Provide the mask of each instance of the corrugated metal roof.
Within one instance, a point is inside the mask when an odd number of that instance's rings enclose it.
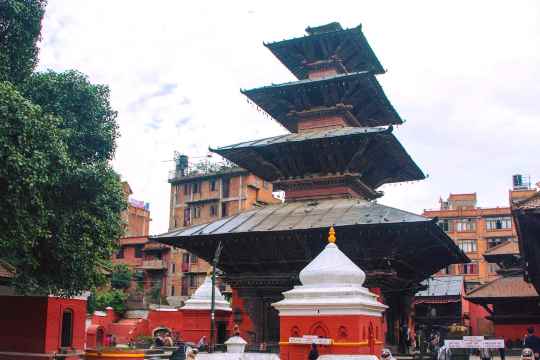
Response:
[[[274,144],[294,142],[300,142],[302,141],[337,137],[355,135],[371,134],[382,133],[391,131],[391,127],[344,127],[342,128],[338,128],[315,131],[312,131],[300,133],[293,133],[256,140],[239,143],[218,148],[217,151],[253,147],[261,147]]]
[[[522,275],[502,277],[479,287],[473,290],[468,294],[467,298],[472,300],[486,298],[517,298],[538,297],[538,293],[534,288],[532,284],[525,282]]]
[[[327,199],[325,200],[292,202],[266,206],[262,208],[255,209],[210,223],[171,231],[158,236],[158,238],[178,237],[202,235],[211,235],[233,233],[275,231],[320,228],[332,226],[343,226],[363,224],[416,222],[431,221],[428,218],[376,203],[358,199]]]
[[[416,293],[416,297],[431,297],[454,296],[460,296],[462,293],[464,280],[462,276],[438,276],[427,279],[420,284],[428,286],[425,290],[420,291]]]

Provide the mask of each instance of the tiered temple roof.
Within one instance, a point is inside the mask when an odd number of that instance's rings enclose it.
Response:
[[[387,98],[382,88],[373,74],[369,72],[364,71],[337,75],[312,79],[307,79],[281,84],[272,85],[248,90],[241,90],[245,95],[291,132],[297,132],[299,118],[309,116],[313,117],[327,113],[334,113],[343,114],[350,126],[375,126],[395,124],[402,124],[402,120]]]
[[[424,175],[392,133],[392,129],[379,127],[363,128],[345,127],[289,134],[222,147],[213,151],[269,181],[275,181],[285,179],[324,176],[328,174],[347,174],[351,181],[350,186],[357,182],[356,187],[363,188],[356,191],[368,198],[373,198],[381,195],[372,191],[385,183],[389,183],[424,179]],[[287,190],[286,185],[279,182],[274,184],[275,188]]]
[[[308,27],[305,32],[309,35],[275,42],[265,43],[266,47],[299,79],[307,79],[309,71],[316,67],[322,67],[329,63],[337,63],[343,72],[370,71],[376,74],[381,74],[385,71],[362,33],[361,25],[350,29],[343,29],[338,22],[316,27]]]

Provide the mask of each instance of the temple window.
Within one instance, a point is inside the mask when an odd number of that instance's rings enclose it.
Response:
[[[68,347],[72,346],[73,330],[73,311],[70,309],[65,309],[62,316],[61,335],[61,347]]]
[[[474,239],[470,239],[472,240],[459,240],[458,243],[459,248],[466,253],[477,252],[477,241]]]
[[[512,228],[512,222],[511,217],[498,217],[496,218],[487,218],[485,219],[486,225],[486,230],[491,231],[493,230],[510,229]]]

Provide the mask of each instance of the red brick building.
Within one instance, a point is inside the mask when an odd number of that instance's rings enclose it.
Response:
[[[169,181],[171,185],[170,200],[170,215],[169,226],[170,230],[206,223],[218,219],[235,215],[257,206],[279,203],[281,201],[272,196],[273,185],[241,168],[233,166],[225,166],[220,169],[195,171],[187,166],[187,156],[180,155],[177,160],[177,167],[170,173]],[[172,249],[171,254],[171,261],[169,265],[169,275],[166,281],[166,294],[170,297],[177,297],[182,300],[191,295],[204,280],[206,274],[211,268],[209,264],[195,255],[181,249]]]
[[[512,217],[510,205],[501,207],[485,208],[478,206],[476,192],[466,194],[450,194],[446,201],[440,200],[440,210],[424,210],[423,215],[432,218],[438,218],[438,224],[456,243],[467,255],[472,261],[466,264],[451,265],[440,271],[437,275],[459,275],[464,277],[466,290],[470,290],[497,277],[498,264],[490,263],[483,256],[489,249],[504,242],[517,239],[517,231]],[[510,190],[509,195],[510,202],[532,195],[535,191],[526,188]]]

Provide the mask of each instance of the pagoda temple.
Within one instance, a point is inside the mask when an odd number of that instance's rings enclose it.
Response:
[[[285,191],[285,203],[257,208],[206,224],[174,230],[156,237],[157,241],[186,249],[208,261],[213,259],[216,248],[221,244],[222,250],[217,265],[233,289],[233,316],[247,340],[253,343],[277,344],[279,340],[279,316],[271,304],[283,299],[282,293],[299,284],[298,273],[324,249],[327,228],[333,226],[340,240],[340,250],[367,273],[366,286],[379,295],[388,309],[385,314],[387,343],[396,343],[399,326],[408,321],[412,298],[421,281],[449,264],[467,262],[468,258],[438,226],[435,220],[379,204],[373,200],[383,195],[378,189],[383,184],[424,179],[424,175],[393,134],[393,126],[403,122],[385,95],[375,76],[385,72],[359,27],[344,30],[338,23],[306,28],[307,36],[264,44],[298,79],[292,82],[241,91],[254,103],[291,132],[284,135],[227,146],[211,150],[273,184],[275,189]]]

